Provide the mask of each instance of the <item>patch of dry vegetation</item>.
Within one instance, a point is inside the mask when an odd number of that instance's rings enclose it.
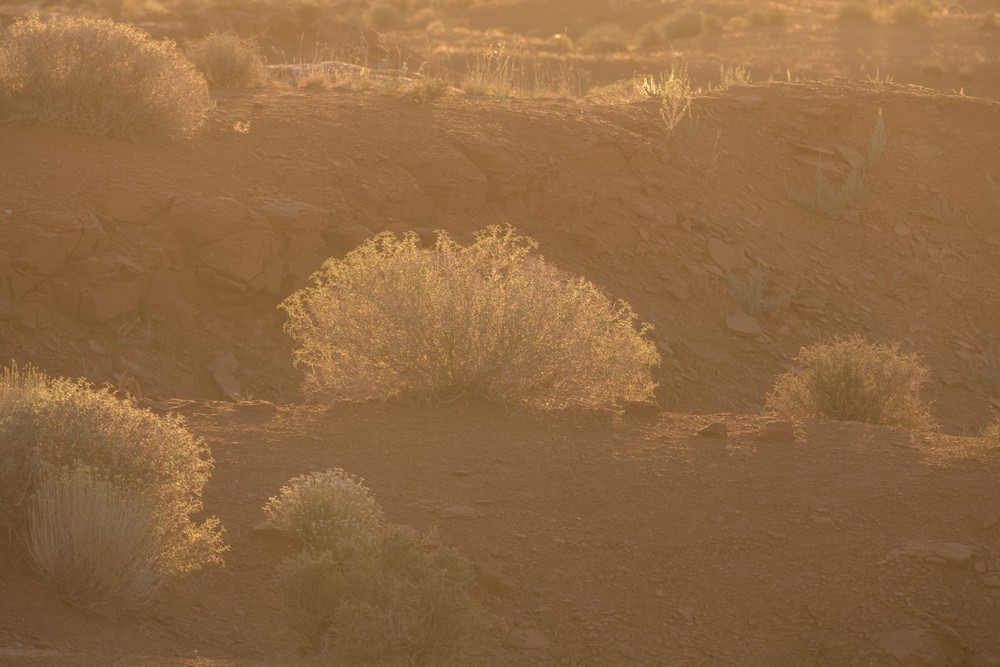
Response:
[[[305,368],[307,390],[321,399],[358,401],[397,398],[431,398],[465,393],[503,404],[521,404],[540,409],[613,406],[625,401],[643,401],[653,394],[652,367],[659,363],[658,353],[628,304],[612,301],[589,282],[560,271],[532,253],[537,244],[511,230],[492,227],[478,234],[474,244],[463,248],[440,231],[434,248],[423,248],[413,232],[400,239],[389,233],[379,234],[340,260],[331,259],[312,277],[313,285],[294,294],[281,305],[290,316],[285,328],[295,341],[295,363]]]
[[[238,88],[255,86],[265,82],[266,70],[256,40],[244,39],[233,33],[213,33],[189,44],[186,51],[188,57],[194,65],[204,76],[210,88]]]
[[[44,21],[36,14],[14,22],[0,40],[0,119],[69,127],[91,135],[123,137],[133,139],[170,139],[187,136],[201,127],[210,104],[205,80],[171,42],[154,40],[135,27],[110,21],[79,18],[50,18]]]
[[[287,624],[315,650],[329,652],[354,664],[447,664],[461,656],[469,637],[484,625],[483,613],[471,594],[474,578],[470,562],[456,550],[430,541],[408,527],[382,522],[382,511],[360,480],[339,469],[296,477],[264,509],[277,527],[304,540],[305,550],[279,564],[276,583],[283,602]]]
[[[219,560],[224,548],[220,523],[212,517],[198,524],[191,519],[202,511],[201,493],[214,465],[205,443],[188,432],[179,417],[160,417],[81,381],[51,378],[30,369],[7,368],[0,373],[0,526],[13,536],[24,536],[39,568],[74,604],[104,606],[118,602],[127,606],[146,596],[117,595],[115,580],[121,575],[137,583],[132,587],[120,582],[128,590],[148,588],[147,564],[162,576],[174,576]],[[120,521],[122,512],[132,512],[130,521]]]
[[[929,372],[916,355],[901,352],[896,344],[872,344],[857,336],[802,348],[795,360],[802,369],[781,375],[767,398],[768,407],[781,414],[799,418],[822,418],[879,424],[917,430],[931,427],[932,423],[928,407],[920,397],[920,391],[928,380]]]

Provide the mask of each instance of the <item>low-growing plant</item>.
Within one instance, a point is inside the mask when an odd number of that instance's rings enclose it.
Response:
[[[140,499],[119,490],[114,483],[85,466],[51,472],[37,483],[28,511],[28,547],[33,562],[43,580],[53,585],[60,597],[73,605],[96,611],[142,607],[150,604],[164,582],[162,574],[153,564],[162,547],[153,530],[150,508]]]
[[[767,398],[768,408],[784,415],[801,418],[823,418],[871,423],[913,429],[928,429],[932,423],[927,405],[920,397],[920,391],[927,381],[929,372],[916,355],[901,352],[896,344],[874,344],[856,336],[802,348],[795,360],[802,369],[781,375]]]
[[[493,45],[476,55],[469,67],[467,74],[462,80],[461,85],[462,90],[470,95],[492,97],[498,99],[508,99],[517,88],[518,71],[512,57],[508,52],[504,43]]]
[[[589,282],[556,269],[533,253],[538,244],[508,228],[488,227],[466,248],[441,231],[433,248],[421,248],[418,235],[378,234],[341,260],[331,258],[312,278],[313,286],[298,291],[280,305],[290,316],[285,328],[295,341],[294,362],[306,369],[306,390],[324,400],[359,400],[451,396],[464,393],[503,404],[519,404],[540,409],[613,406],[621,402],[647,399],[654,387],[649,370],[659,362],[658,352],[628,304],[612,301]]]
[[[426,104],[445,96],[451,89],[451,85],[445,80],[438,78],[429,77],[415,79],[411,85],[409,91],[413,96],[415,100],[421,103]]]
[[[207,36],[190,43],[186,50],[187,56],[204,76],[210,88],[237,88],[254,86],[264,82],[266,69],[256,41],[251,39],[244,39],[233,33],[212,33]]]
[[[785,182],[785,194],[796,204],[832,219],[838,218],[849,203],[865,193],[865,173],[855,165],[850,170],[840,186],[835,185],[823,172],[821,165],[817,163],[815,196],[810,196],[796,191]],[[887,140],[882,110],[879,109],[869,143],[866,167],[869,174],[878,166]]]
[[[887,141],[887,134],[885,130],[884,119],[881,107],[878,112],[875,124],[870,138],[867,159],[867,168],[869,172],[874,170],[878,166]]]
[[[294,478],[283,488],[278,496],[270,498],[264,509],[265,514],[274,527],[300,540],[311,550],[333,550],[339,545],[362,545],[372,543],[384,523],[382,512],[370,491],[359,479],[341,469],[331,469]]]
[[[154,40],[135,27],[110,21],[79,18],[51,18],[43,22],[37,14],[17,20],[0,38],[0,119],[68,127],[92,135],[130,138],[171,139],[189,135],[201,127],[210,104],[205,80],[171,42]]]
[[[137,506],[148,507],[151,531],[159,548],[153,563],[163,575],[176,575],[219,560],[224,547],[220,523],[213,517],[196,524],[191,518],[202,511],[201,493],[214,464],[205,443],[191,434],[178,416],[161,417],[117,398],[107,389],[95,389],[87,382],[48,377],[32,369],[22,371],[14,367],[0,371],[0,525],[13,534],[24,534],[28,523],[26,499],[31,498],[41,480],[59,471],[84,466],[111,483]]]
[[[864,178],[860,169],[852,168],[842,183],[838,186],[831,181],[824,173],[820,165],[817,165],[815,180],[815,195],[811,196],[794,190],[786,181],[785,186],[786,195],[796,204],[832,219],[838,218],[848,204],[864,193]]]
[[[470,593],[474,580],[470,563],[458,551],[427,540],[410,528],[382,522],[382,510],[359,480],[339,469],[295,478],[264,509],[276,527],[305,538],[307,549],[279,564],[276,582],[288,625],[316,650],[328,651],[355,664],[445,664],[461,655],[468,637],[484,625],[482,612]]]
[[[731,292],[746,313],[753,316],[762,315],[781,308],[789,304],[793,295],[792,291],[776,294],[766,295],[764,285],[763,270],[760,266],[750,270],[747,280],[741,280],[732,272],[727,270],[725,276]]]
[[[992,345],[990,345],[986,357],[986,362],[984,367],[975,369],[975,375],[981,382],[995,389],[1000,389],[1000,365],[993,351]]]
[[[720,77],[719,90],[727,90],[733,87],[740,87],[749,85],[751,83],[750,72],[748,68],[742,65],[734,66],[726,66],[720,66]]]
[[[979,463],[985,463],[994,455],[1000,451],[1000,415],[996,415],[977,437],[968,438],[962,444],[958,452],[961,457]]]
[[[675,59],[671,63],[670,71],[661,72],[658,77],[648,76],[644,78],[639,89],[649,98],[657,99],[660,104],[659,112],[669,136],[687,114],[689,117],[692,98],[692,90],[686,61]]]

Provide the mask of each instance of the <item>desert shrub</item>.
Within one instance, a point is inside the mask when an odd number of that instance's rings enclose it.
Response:
[[[451,85],[448,81],[438,78],[431,77],[415,79],[409,89],[415,100],[421,103],[429,103],[446,95],[451,89]]]
[[[928,407],[920,398],[920,391],[928,379],[928,371],[916,355],[902,353],[896,344],[872,344],[856,336],[802,348],[796,359],[802,370],[786,373],[778,378],[772,391],[767,397],[768,406],[775,411],[793,417],[813,417],[865,422],[914,429],[928,428],[931,423]]]
[[[190,518],[202,510],[201,492],[214,464],[204,442],[191,434],[178,416],[161,417],[117,398],[105,389],[95,389],[86,382],[50,378],[30,369],[8,368],[0,372],[0,525],[13,534],[24,532],[27,522],[25,499],[32,497],[40,480],[61,470],[85,466],[110,482],[137,506],[148,507],[151,532],[159,548],[153,562],[163,575],[179,574],[219,560],[223,548],[220,525],[214,517],[197,524]]]
[[[605,23],[590,28],[581,35],[577,43],[582,50],[588,53],[610,53],[626,51],[630,40],[628,34],[617,24]]]
[[[282,562],[278,568],[276,582],[288,625],[315,649],[327,650],[354,664],[447,664],[462,654],[468,637],[483,626],[483,613],[470,592],[475,579],[469,561],[454,549],[429,543],[410,528],[388,524],[379,530],[376,542],[362,551],[341,550],[342,557],[331,551],[305,551]]]
[[[844,0],[841,4],[838,11],[838,19],[843,21],[858,20],[871,20],[874,12],[870,0]]]
[[[338,468],[319,473],[313,473],[295,478],[281,490],[279,496],[271,498],[263,510],[274,527],[298,538],[310,549],[332,549],[339,545],[366,544],[372,542],[383,524],[382,512],[371,493],[359,479]]]
[[[890,9],[890,14],[895,23],[906,24],[926,23],[929,18],[930,12],[933,7],[933,3],[923,0],[902,0],[892,5]]]
[[[186,51],[189,59],[204,76],[210,88],[238,88],[255,86],[264,81],[266,70],[256,42],[251,39],[244,39],[233,33],[213,33],[189,44]]]
[[[1000,414],[997,414],[982,432],[981,437],[982,441],[991,449],[1000,449]]]
[[[505,43],[494,44],[476,55],[461,83],[462,90],[470,95],[487,96],[499,99],[505,99],[511,96],[519,87],[519,82],[522,78],[520,68],[513,57],[507,50]]]
[[[554,268],[532,253],[538,245],[508,228],[491,227],[477,235],[475,243],[463,248],[441,231],[433,248],[421,248],[418,236],[410,232],[400,239],[389,233],[378,234],[341,260],[331,258],[312,278],[313,285],[294,294],[281,305],[289,315],[285,329],[295,341],[294,362],[306,369],[306,388],[321,399],[360,400],[469,394],[504,404],[521,404],[544,409],[607,406],[630,400],[645,400],[653,391],[650,369],[659,362],[658,353],[628,304],[612,301],[587,281]]]
[[[662,21],[661,27],[663,36],[667,39],[679,39],[700,35],[703,28],[702,14],[698,11],[690,8],[685,8],[675,12]]]
[[[161,547],[152,529],[149,507],[117,489],[114,484],[86,467],[62,470],[46,476],[37,484],[28,512],[28,543],[30,555],[43,580],[53,585],[59,595],[70,604],[98,611],[114,608],[142,607],[151,602],[162,584],[162,576],[153,563]]]
[[[404,13],[401,7],[396,3],[383,0],[379,0],[370,5],[364,14],[364,20],[365,24],[378,30],[384,30],[395,26],[401,23],[404,18]]]
[[[785,22],[785,15],[783,11],[780,7],[772,6],[765,9],[759,8],[754,8],[747,13],[746,17],[750,24],[754,26],[762,26],[779,25]]]
[[[53,18],[44,22],[35,14],[14,22],[0,40],[0,119],[34,122],[72,128],[91,135],[133,138],[174,138],[189,135],[203,124],[209,102],[205,80],[178,51],[172,42],[154,40],[134,27],[110,21],[78,18]]]
[[[634,43],[640,48],[648,48],[663,44],[664,37],[660,22],[650,22],[644,24],[637,29],[634,38]]]

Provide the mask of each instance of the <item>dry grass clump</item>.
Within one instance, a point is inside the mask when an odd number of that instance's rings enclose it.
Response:
[[[219,89],[251,87],[261,84],[265,80],[266,69],[256,41],[252,39],[244,39],[233,33],[211,33],[205,37],[191,42],[186,49],[187,56],[195,66],[204,76],[210,88]]]
[[[359,480],[339,470],[299,477],[265,508],[269,515],[284,517],[279,526],[295,535],[311,535],[303,552],[280,563],[276,583],[284,605],[286,623],[316,650],[326,651],[353,664],[448,664],[462,655],[468,637],[483,625],[482,610],[469,593],[475,579],[469,561],[454,549],[432,543],[407,527],[381,523],[382,511]],[[308,504],[335,518],[324,525],[337,527],[333,530],[317,529],[317,512],[286,512],[281,509],[299,504],[295,497],[310,497]]]
[[[802,349],[796,359],[802,370],[787,373],[779,377],[767,400],[768,408],[791,417],[810,418],[823,418],[879,424],[911,429],[926,429],[932,424],[927,404],[920,399],[920,390],[926,384],[929,372],[916,355],[902,353],[896,344],[872,344],[856,336]]]
[[[59,471],[40,480],[32,497],[28,512],[28,546],[33,563],[43,579],[53,585],[60,597],[73,605],[97,611],[119,608],[143,607],[151,603],[163,583],[163,575],[153,564],[160,546],[153,530],[149,507],[117,488],[114,483],[85,466]]]
[[[612,301],[587,281],[554,268],[532,253],[538,245],[508,228],[491,227],[478,234],[475,243],[464,248],[440,231],[434,248],[422,248],[416,234],[410,233],[400,239],[389,233],[378,234],[341,260],[331,259],[312,277],[313,285],[294,294],[281,305],[290,317],[284,328],[296,341],[295,363],[306,368],[306,389],[322,399],[358,401],[401,397],[422,399],[465,393],[503,404],[520,404],[542,409],[609,406],[650,397],[654,387],[650,371],[660,358],[628,304]]]
[[[0,39],[0,119],[35,122],[43,124],[68,127],[93,135],[131,138],[168,139],[189,135],[202,126],[209,102],[205,80],[169,41],[156,41],[134,27],[110,21],[78,18],[51,18],[44,21],[36,14],[15,21]]]
[[[113,534],[114,516],[124,503],[137,513],[136,524],[121,524],[121,531],[139,535],[145,522],[156,548],[150,562],[164,577],[179,574],[219,560],[224,547],[219,522],[214,517],[197,524],[190,518],[202,511],[201,493],[214,464],[204,442],[194,437],[176,416],[160,417],[84,382],[50,378],[31,369],[8,368],[0,371],[0,526],[15,536],[76,521],[65,498],[73,497],[105,515],[78,519],[94,529],[50,539],[46,544],[76,549],[80,539],[92,538],[94,542],[86,547],[94,553],[104,553],[142,538]],[[93,480],[71,472],[84,467]],[[67,554],[57,554],[50,558],[73,558]],[[84,584],[80,590],[97,590]]]

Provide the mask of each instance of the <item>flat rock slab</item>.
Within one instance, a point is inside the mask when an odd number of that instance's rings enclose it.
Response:
[[[738,335],[748,337],[755,338],[762,333],[762,329],[759,323],[753,317],[743,314],[736,314],[727,317],[726,324],[729,329]]]
[[[929,541],[923,542],[916,541],[906,543],[895,549],[888,555],[887,560],[895,560],[901,557],[912,557],[927,561],[936,562],[966,563],[971,560],[975,552],[973,548],[964,544],[949,542],[933,542]]]

